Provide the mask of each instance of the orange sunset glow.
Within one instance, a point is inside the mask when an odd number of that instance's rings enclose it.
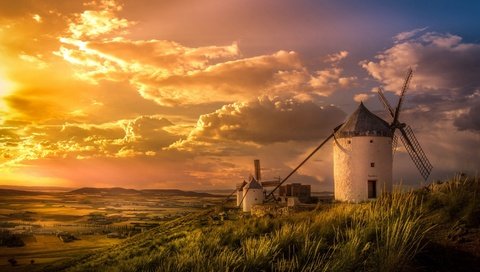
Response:
[[[123,1],[119,0],[71,1],[1,1],[0,9],[0,184],[28,186],[160,188],[204,189],[231,188],[251,173],[253,159],[261,159],[263,175],[269,178],[284,177],[363,101],[373,111],[383,113],[382,105],[375,97],[376,88],[382,85],[392,102],[401,87],[406,69],[412,67],[415,72],[402,118],[411,124],[434,166],[431,180],[447,177],[458,171],[473,173],[478,170],[480,83],[479,78],[480,43],[473,29],[451,29],[437,21],[414,23],[405,16],[389,16],[357,11],[342,4],[281,2],[268,4],[251,1]],[[292,178],[313,186],[314,191],[333,190],[332,148],[321,151]],[[404,149],[398,149],[395,160],[394,179],[415,187],[421,179]],[[381,27],[387,19],[398,23]]]

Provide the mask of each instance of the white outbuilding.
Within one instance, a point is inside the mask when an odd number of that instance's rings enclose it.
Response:
[[[263,204],[264,198],[264,193],[262,185],[252,176],[251,176],[249,181],[243,188],[243,196],[242,207],[244,212],[250,212],[252,207],[259,204]]]
[[[243,189],[247,183],[244,179],[243,182],[238,184],[237,183],[236,190],[236,206],[239,207],[242,205],[243,193]]]
[[[393,165],[392,154],[392,132],[388,123],[371,112],[361,103],[356,111],[350,116],[346,122],[335,131],[334,136],[334,192],[336,200],[352,202],[358,202],[376,198],[383,192],[391,192],[392,188],[392,169]]]

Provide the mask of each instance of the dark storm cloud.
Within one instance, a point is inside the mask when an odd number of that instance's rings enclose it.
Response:
[[[454,123],[456,127],[457,127],[461,130],[470,130],[480,132],[480,99],[476,104],[471,107],[468,112],[462,114],[456,119]]]

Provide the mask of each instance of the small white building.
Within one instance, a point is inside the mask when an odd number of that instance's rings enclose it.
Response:
[[[262,185],[252,176],[249,181],[243,188],[243,199],[242,204],[243,212],[250,212],[252,207],[255,205],[259,204],[263,204],[264,198],[264,193]]]
[[[245,180],[241,183],[237,184],[236,189],[236,205],[238,208],[242,204],[243,194],[243,189],[247,183]]]
[[[354,202],[358,202],[376,198],[383,192],[391,192],[392,188],[392,169],[393,165],[392,154],[392,133],[389,124],[379,117],[372,113],[361,103],[358,108],[341,127],[336,130],[334,136],[334,192],[336,200]]]

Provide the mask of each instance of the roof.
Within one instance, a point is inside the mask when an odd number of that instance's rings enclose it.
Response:
[[[363,103],[360,104],[356,111],[352,113],[345,123],[336,131],[335,136],[338,137],[367,136],[378,136],[391,137],[392,133],[389,124],[385,121],[371,112],[365,107]]]
[[[250,181],[246,184],[244,188],[247,189],[263,189],[262,185],[252,176],[250,177]]]
[[[237,190],[242,190],[243,188],[247,183],[244,179],[243,182],[237,184],[236,186]]]

